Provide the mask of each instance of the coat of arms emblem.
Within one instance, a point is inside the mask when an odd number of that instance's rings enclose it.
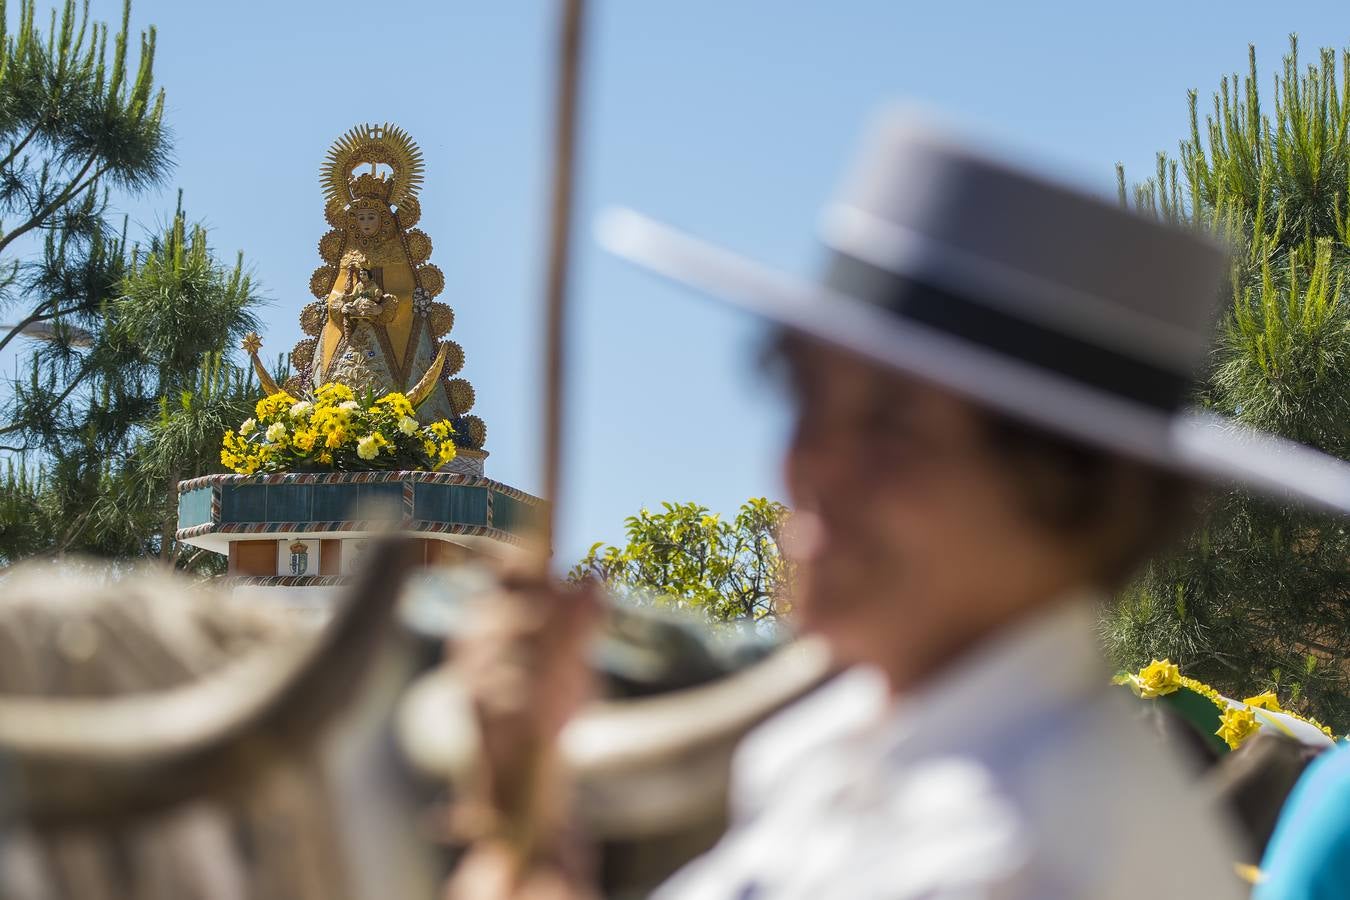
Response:
[[[290,575],[303,575],[307,573],[309,559],[308,554],[308,545],[300,541],[296,541],[290,545]]]

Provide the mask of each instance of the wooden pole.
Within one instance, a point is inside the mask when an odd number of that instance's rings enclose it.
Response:
[[[546,519],[541,525],[535,563],[540,577],[549,578],[549,566],[561,493],[561,468],[565,418],[564,385],[568,284],[576,161],[576,145],[584,8],[584,0],[560,0],[558,34],[548,269],[545,290],[545,361],[543,375],[543,495],[547,502]],[[523,877],[535,860],[541,839],[549,826],[557,771],[557,747],[541,742],[527,748],[518,796],[521,806],[514,821],[508,824],[507,839],[515,854],[517,878]]]
[[[576,142],[584,9],[584,0],[562,0],[558,33],[549,254],[545,297],[546,315],[543,415],[544,439],[542,484],[548,512],[542,531],[542,571],[547,569],[557,518],[556,510],[561,498],[561,469],[565,407],[563,386],[566,342],[566,315],[576,159]]]

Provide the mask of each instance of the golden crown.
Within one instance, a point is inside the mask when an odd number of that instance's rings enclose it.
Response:
[[[365,124],[354,127],[340,137],[331,147],[322,169],[322,179],[327,203],[346,205],[354,200],[369,199],[379,200],[389,206],[400,206],[409,201],[415,201],[423,179],[424,167],[421,152],[405,130],[387,123],[382,125]],[[377,174],[373,171],[356,175],[357,168],[367,164],[373,167],[380,165],[389,167],[389,175]]]
[[[386,206],[390,205],[391,195],[393,187],[393,180],[381,175],[369,173],[364,173],[349,183],[351,196],[355,200],[378,200]]]
[[[307,553],[307,545],[300,541],[295,541],[290,545],[289,549],[292,554]]]

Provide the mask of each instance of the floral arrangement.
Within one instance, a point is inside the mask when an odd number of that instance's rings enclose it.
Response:
[[[1129,686],[1140,699],[1153,700],[1186,691],[1201,697],[1213,704],[1219,728],[1212,733],[1232,750],[1238,749],[1244,741],[1263,727],[1270,727],[1288,733],[1289,729],[1275,716],[1261,714],[1273,713],[1307,723],[1334,741],[1334,736],[1328,727],[1315,720],[1282,708],[1275,693],[1270,691],[1243,699],[1240,703],[1226,698],[1211,686],[1182,675],[1177,665],[1166,659],[1161,661],[1155,659],[1136,673],[1122,673],[1113,679],[1113,684]]]
[[[415,417],[414,407],[405,394],[394,392],[375,399],[371,393],[359,399],[348,386],[331,382],[320,385],[310,399],[297,399],[283,390],[263,398],[255,406],[255,417],[245,420],[238,429],[225,431],[220,457],[222,464],[238,474],[307,470],[436,469],[455,457],[454,430],[447,419],[421,425]]]

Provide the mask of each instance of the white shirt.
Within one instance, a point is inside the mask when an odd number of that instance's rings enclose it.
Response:
[[[717,847],[679,872],[653,896],[662,900],[791,900],[797,898],[968,900],[991,898],[1127,900],[1221,900],[1246,897],[1232,868],[1237,857],[1224,824],[1199,795],[1196,776],[1137,724],[1125,696],[1108,688],[1109,674],[1097,654],[1091,604],[1077,599],[996,636],[908,696],[893,702],[877,672],[853,669],[754,730],[739,748],[733,768],[732,825]]]

